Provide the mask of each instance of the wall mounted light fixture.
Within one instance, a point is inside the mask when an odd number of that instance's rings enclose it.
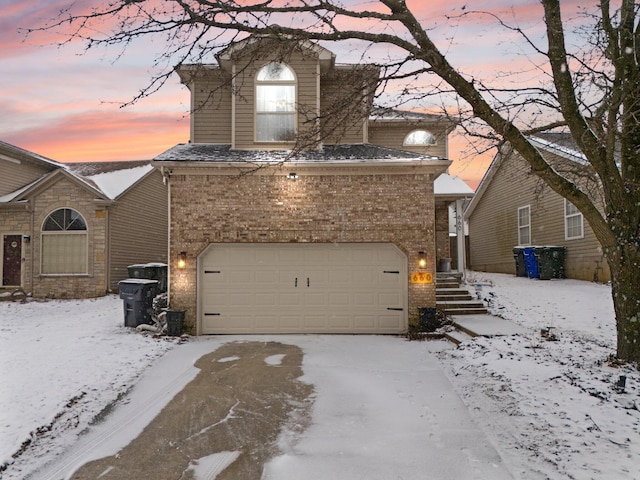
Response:
[[[298,177],[297,173],[293,172],[290,172],[287,176],[287,178],[293,180],[293,179],[297,179]]]
[[[25,234],[24,236],[23,234],[23,239],[25,243],[30,243],[31,239],[31,236],[29,234]]]
[[[425,253],[424,251],[419,251],[418,254],[418,264],[419,268],[425,268],[427,264]]]
[[[181,251],[178,257],[178,268],[182,269],[186,267],[186,261],[187,255],[185,251]]]

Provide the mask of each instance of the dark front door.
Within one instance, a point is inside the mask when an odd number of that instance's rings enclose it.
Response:
[[[3,241],[2,286],[21,286],[21,253],[22,239],[21,235],[5,235]]]

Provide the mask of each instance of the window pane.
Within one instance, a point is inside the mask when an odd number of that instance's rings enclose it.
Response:
[[[435,145],[435,139],[434,135],[429,132],[425,130],[417,130],[412,132],[405,138],[404,145]]]
[[[519,229],[519,244],[526,245],[526,244],[530,244],[530,227],[523,227]]]
[[[78,234],[53,234],[42,234],[42,274],[80,274],[87,273],[87,235],[82,233]]]
[[[295,86],[291,85],[259,85],[257,89],[256,108],[257,112],[295,112]]]
[[[295,138],[295,114],[257,114],[256,123],[256,141],[267,142],[293,141]]]
[[[566,215],[571,215],[580,213],[576,207],[571,203],[565,200],[565,207]]]
[[[264,67],[260,70],[257,76],[257,81],[295,81],[295,77],[292,71],[285,65],[278,63],[270,63]]]
[[[572,217],[568,217],[566,221],[567,221],[567,237],[570,238],[578,237],[582,236],[582,229],[581,218],[578,216],[574,216]]]
[[[72,209],[63,208],[55,211],[50,214],[45,221],[43,227],[43,231],[63,231],[70,230],[77,231],[86,230],[86,224],[80,213]]]

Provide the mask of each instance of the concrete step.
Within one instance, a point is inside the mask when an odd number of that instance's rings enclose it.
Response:
[[[453,330],[444,333],[445,338],[446,338],[453,343],[457,345],[468,342],[474,338],[473,336],[463,331],[459,330]]]
[[[440,294],[438,291],[436,294],[436,302],[461,301],[471,301],[475,299],[468,294]]]
[[[440,281],[436,281],[436,289],[443,289],[460,288],[460,286],[458,282],[447,280],[444,280]]]
[[[458,315],[465,315],[488,314],[487,310],[482,303],[476,302],[465,302],[457,301],[455,302],[436,302],[436,307],[444,311],[444,313],[451,316]]]
[[[444,296],[449,295],[453,295],[457,296],[462,295],[472,296],[472,295],[467,289],[463,288],[456,287],[454,288],[444,288],[436,287],[436,295],[440,295]]]

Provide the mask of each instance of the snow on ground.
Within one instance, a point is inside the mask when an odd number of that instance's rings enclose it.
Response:
[[[440,353],[440,358],[455,386],[477,421],[491,437],[517,479],[640,479],[640,376],[636,369],[608,361],[615,352],[616,334],[610,286],[570,280],[541,281],[507,275],[470,272],[469,283],[483,283],[482,294],[493,313],[531,329],[530,334],[507,337],[482,338],[466,344],[456,350]],[[626,376],[625,392],[615,389],[620,376]],[[540,334],[551,326],[552,340]]]
[[[609,286],[569,280],[540,281],[506,275],[470,272],[471,291],[474,283],[482,283],[482,293],[494,313],[529,329],[529,333],[512,336],[473,339],[456,349],[429,342],[410,342],[393,337],[291,336],[274,338],[300,344],[304,351],[304,380],[313,383],[316,391],[313,424],[296,439],[292,432],[282,432],[282,454],[267,465],[266,478],[320,478],[345,478],[353,459],[369,459],[372,470],[350,478],[393,478],[384,463],[386,445],[404,444],[399,437],[380,443],[372,441],[398,427],[413,439],[423,430],[432,437],[453,426],[462,413],[434,395],[435,390],[448,388],[447,377],[459,394],[475,422],[482,428],[516,479],[640,479],[640,374],[631,367],[608,362],[615,349],[615,326]],[[180,353],[192,366],[191,354],[220,346],[227,338],[193,340],[180,346],[172,339],[154,339],[122,327],[122,301],[112,296],[96,300],[33,302],[21,304],[0,301],[0,464],[10,463],[0,477],[7,480],[19,480],[77,442],[78,435],[108,407],[125,394],[134,384],[144,399],[145,376],[138,380],[148,366],[164,364]],[[407,453],[403,460],[402,478],[424,478],[425,470],[410,467],[418,455]],[[448,444],[445,449],[424,454],[448,454],[461,459],[475,451]],[[356,345],[366,359],[365,366],[340,367],[349,363],[349,349]],[[386,352],[396,356],[388,371],[376,371],[376,361]],[[433,355],[446,375],[438,378],[436,387],[423,383],[435,373]],[[387,413],[384,405],[403,400],[405,407]],[[626,390],[618,391],[615,386],[621,375],[626,376]],[[474,478],[494,480],[489,473],[478,471]],[[410,420],[418,410],[423,413],[419,424]],[[345,454],[332,468],[327,459]],[[549,326],[556,341],[541,335]],[[362,398],[379,398],[365,405]],[[367,338],[373,339],[367,351]]]
[[[145,369],[157,358],[174,345],[174,341],[152,339],[123,326],[123,303],[117,296],[107,296],[93,300],[73,300],[20,303],[0,302],[0,376],[2,384],[0,391],[0,478],[3,465],[12,461],[12,457],[23,448],[28,449],[28,454],[19,458],[14,468],[21,469],[23,464],[33,468],[50,456],[58,453],[106,407],[127,391]],[[13,478],[22,478],[19,473]]]

